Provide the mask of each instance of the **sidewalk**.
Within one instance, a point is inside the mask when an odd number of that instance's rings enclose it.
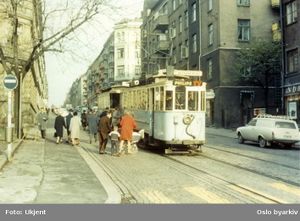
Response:
[[[11,162],[7,162],[5,152],[5,146],[1,145],[1,151],[0,166],[1,170],[0,183],[0,196],[1,194],[0,203],[48,203],[52,204],[79,203],[87,204],[92,203],[101,204],[106,203],[107,198],[109,197],[105,189],[102,184],[79,153],[77,148],[65,143],[57,144],[52,136],[53,130],[48,128],[47,133],[47,138],[44,140],[24,140],[23,142],[14,144],[14,148],[15,152]],[[90,145],[84,137],[81,142],[85,145]],[[81,131],[81,132],[85,138],[85,132]]]

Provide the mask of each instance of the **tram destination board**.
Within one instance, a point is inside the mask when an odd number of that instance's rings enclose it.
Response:
[[[175,79],[173,82],[174,85],[177,86],[191,86],[192,85],[192,81],[191,80],[183,79]]]
[[[12,75],[8,75],[4,78],[3,82],[6,89],[13,90],[17,87],[18,83],[18,81],[16,77],[17,76]]]

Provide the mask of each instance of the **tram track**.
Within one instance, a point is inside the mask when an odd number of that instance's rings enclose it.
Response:
[[[245,194],[251,197],[252,194],[254,199],[258,197],[264,199],[265,201],[269,201],[269,203],[282,204],[287,203],[282,201],[281,201],[272,197],[251,189],[233,182],[220,177],[205,170],[200,169],[187,163],[182,162],[182,161],[177,159],[173,156],[160,155],[170,160],[185,166],[197,172],[200,172],[216,179],[226,183],[236,188],[241,190],[241,192],[245,192],[245,191],[249,194]]]
[[[115,176],[115,174],[111,169],[111,168],[100,161],[100,160],[95,153],[91,152],[88,148],[83,145],[81,145],[82,151],[83,149],[88,156],[88,157],[94,161],[98,166],[104,170],[107,175],[114,183],[117,187],[121,193],[121,203],[125,203],[135,204],[137,203],[137,199],[134,196],[129,189],[127,184],[123,182]]]
[[[295,167],[285,164],[279,163],[272,161],[259,158],[256,155],[256,157],[240,153],[232,152],[234,151],[225,150],[218,148],[214,146],[205,145],[204,147],[206,148],[213,149],[219,151],[220,151],[231,154],[239,156],[246,157],[250,159],[255,159],[253,160],[261,161],[267,163],[273,164],[277,166],[280,166],[285,167],[291,169],[299,170],[300,168]]]
[[[258,203],[285,204],[284,200],[279,199],[271,194],[269,191],[265,192],[262,190],[252,186],[246,186],[242,183],[240,184],[213,173],[190,164],[187,158],[191,158],[191,156],[180,156],[180,160],[174,156],[168,156],[161,154],[146,153],[149,160],[152,160],[160,162],[166,167],[170,167],[181,173],[182,175],[190,177],[197,180],[203,185],[215,190],[212,192],[220,196],[224,196],[224,202],[222,200],[221,203],[228,203],[233,202],[230,200],[227,202],[226,199],[231,199],[235,199],[239,202],[248,203]],[[126,180],[126,173],[124,177],[123,171],[115,171],[116,167],[114,166],[115,158],[106,157],[100,160],[99,155],[89,148],[82,146],[80,147],[88,154],[91,159],[97,163],[111,179],[119,189],[122,196],[122,203],[128,203],[132,204],[139,203],[147,203],[147,200],[143,200],[145,196],[139,196],[140,191],[131,180]],[[158,156],[161,156],[169,161],[163,161],[159,160]],[[202,195],[205,199],[205,193]],[[238,169],[244,169],[243,167]],[[125,171],[131,173],[133,172],[127,171]],[[196,160],[197,157],[193,158]]]
[[[247,168],[247,167],[239,165],[229,162],[225,160],[219,159],[218,158],[202,154],[197,157],[205,158],[218,162],[228,165],[232,166],[232,167],[244,170],[263,176],[280,181],[297,187],[300,187],[300,183],[298,182],[287,179],[274,175],[269,174],[263,171],[260,171],[256,169]],[[242,154],[236,153],[234,153],[230,151],[226,151],[218,149],[219,148],[209,147],[212,149],[216,149],[214,150],[225,152],[234,155],[236,155],[248,158],[252,160],[260,161],[266,163],[268,163],[272,165],[284,167],[288,169],[291,169],[299,171],[299,168],[293,167],[285,164],[275,163],[276,162],[260,159],[258,159],[254,157]],[[233,159],[235,158],[231,158],[229,159]]]

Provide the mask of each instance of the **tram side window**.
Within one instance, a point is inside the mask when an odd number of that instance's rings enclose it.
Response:
[[[198,92],[196,91],[189,91],[188,94],[188,110],[193,111],[198,111],[198,105],[199,107],[198,103],[199,99],[198,98]]]
[[[165,110],[172,110],[173,108],[173,92],[171,91],[166,91],[166,103],[165,101],[166,105]]]
[[[179,86],[181,87],[176,87],[175,92],[175,109],[180,110],[187,108],[185,106],[185,87],[183,87]]]
[[[206,111],[206,100],[205,91],[201,91],[201,111]]]
[[[160,98],[159,87],[156,87],[155,90],[155,110],[158,111],[159,109],[160,102]]]
[[[160,110],[163,110],[164,108],[164,88],[162,87],[160,87]]]

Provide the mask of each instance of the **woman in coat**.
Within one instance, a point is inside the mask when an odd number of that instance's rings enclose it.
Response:
[[[128,145],[128,153],[132,153],[132,149],[131,144],[133,129],[137,128],[136,127],[136,123],[135,120],[129,112],[125,112],[125,114],[122,118],[120,122],[121,132],[120,140],[119,153],[120,155],[123,150],[124,141],[127,141]]]
[[[56,142],[57,144],[61,142],[62,142],[63,132],[63,127],[67,128],[66,127],[66,126],[64,118],[62,115],[61,111],[58,116],[55,119],[54,127],[56,131],[56,138],[57,138]]]
[[[79,144],[80,132],[80,121],[81,121],[79,117],[78,116],[77,112],[74,112],[73,115],[73,117],[71,118],[69,130],[70,130],[70,136],[72,141],[72,145],[77,145]]]

